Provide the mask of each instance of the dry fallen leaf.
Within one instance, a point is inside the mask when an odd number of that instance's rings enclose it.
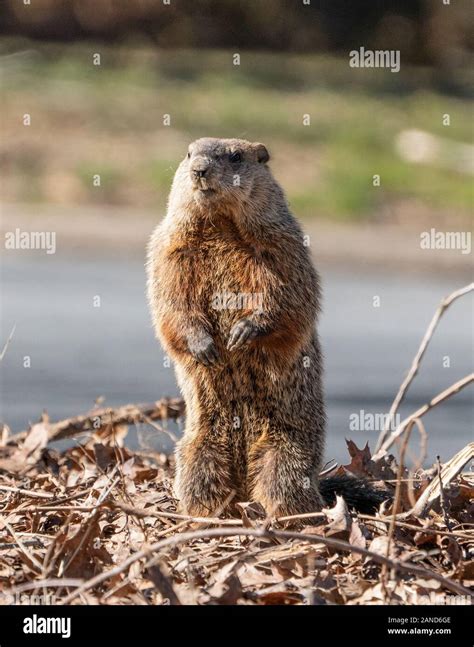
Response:
[[[322,510],[330,521],[329,528],[334,531],[349,531],[352,524],[352,519],[345,501],[342,496],[336,495],[336,505],[332,508],[324,508]]]
[[[81,444],[53,450],[45,445],[48,422],[35,424],[26,436],[0,449],[0,516],[6,517],[11,527],[27,544],[22,551],[8,529],[0,528],[0,591],[41,580],[43,567],[48,577],[78,577],[83,579],[118,567],[150,544],[189,531],[189,525],[177,514],[177,502],[172,492],[173,459],[149,452],[145,455],[113,443],[113,436],[123,432],[106,426],[93,432]],[[304,525],[290,541],[276,536],[282,527],[269,519],[262,507],[252,502],[237,504],[238,522],[248,529],[275,528],[275,536],[244,537],[237,532],[228,538],[206,536],[167,547],[159,552],[159,565],[152,563],[157,554],[139,560],[84,593],[74,603],[109,604],[383,604],[385,599],[380,580],[380,564],[373,559],[348,550],[336,551],[316,539],[342,538],[352,546],[386,556],[389,504],[384,505],[373,521],[349,512],[342,496],[334,506],[327,508],[319,526]],[[427,530],[447,531],[444,516],[433,509],[424,520],[413,516],[403,518],[408,527],[395,527],[390,557],[415,563],[474,590],[474,541],[468,539],[474,514],[473,479],[465,473],[448,484],[449,514],[453,531],[448,535],[433,534]],[[428,592],[446,593],[445,585],[437,580],[406,575],[388,583],[393,604],[412,604],[428,599]],[[350,469],[375,479],[394,479],[394,461],[389,457],[374,465],[367,445],[362,451],[352,442]],[[418,483],[427,483],[434,474],[420,470]],[[56,588],[50,592],[66,600],[68,587]],[[192,526],[196,533],[206,533],[206,524]],[[127,513],[114,504],[127,504]],[[53,511],[40,507],[52,503]]]

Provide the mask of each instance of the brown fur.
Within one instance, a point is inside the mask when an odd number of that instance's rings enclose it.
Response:
[[[319,283],[301,229],[289,210],[284,194],[267,166],[268,154],[264,146],[243,140],[204,138],[193,143],[177,170],[169,198],[167,215],[154,231],[149,244],[148,291],[155,332],[176,366],[177,378],[186,402],[187,417],[184,437],[177,445],[175,490],[184,511],[196,515],[219,514],[234,490],[234,500],[257,500],[271,514],[292,514],[318,510],[322,504],[317,481],[324,449],[325,415],[321,383],[321,354],[315,327],[319,306]],[[227,292],[262,295],[262,308],[216,309],[214,296]],[[241,154],[241,162],[231,155]]]

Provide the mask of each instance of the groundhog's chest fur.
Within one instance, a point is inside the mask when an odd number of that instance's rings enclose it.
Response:
[[[255,247],[244,242],[236,232],[223,228],[210,228],[205,232],[201,232],[198,240],[191,236],[186,240],[182,240],[178,248],[171,252],[178,261],[176,265],[179,269],[175,277],[177,283],[176,288],[181,291],[183,298],[192,299],[211,326],[217,342],[223,351],[225,339],[233,323],[250,312],[260,307],[265,309],[265,295],[272,286],[282,285],[285,280],[272,255],[268,250],[261,252]]]

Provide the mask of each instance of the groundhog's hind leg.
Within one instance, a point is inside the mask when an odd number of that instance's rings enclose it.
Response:
[[[250,457],[249,476],[251,487],[251,498],[261,504],[270,516],[284,516],[319,511],[324,504],[318,489],[317,480],[317,457],[312,453],[308,453],[302,448],[284,438],[270,440],[266,439],[259,441],[253,449]]]
[[[232,499],[232,469],[228,449],[225,445],[215,439],[209,434],[203,434],[202,428],[198,434],[189,434],[189,438],[185,437],[177,444],[176,453],[176,473],[174,487],[176,495],[180,501],[179,505],[182,512],[195,516],[211,516],[218,515],[224,511],[227,502]]]

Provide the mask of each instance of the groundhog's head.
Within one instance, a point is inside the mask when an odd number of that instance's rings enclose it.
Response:
[[[268,172],[264,166],[269,159],[269,155],[265,146],[260,143],[252,143],[245,140],[235,139],[200,138],[190,145],[185,159],[181,162],[178,172],[180,185],[184,181],[188,184],[194,199],[201,204],[211,204],[217,200],[220,204],[227,201],[241,201],[249,197],[255,185],[263,175]]]

